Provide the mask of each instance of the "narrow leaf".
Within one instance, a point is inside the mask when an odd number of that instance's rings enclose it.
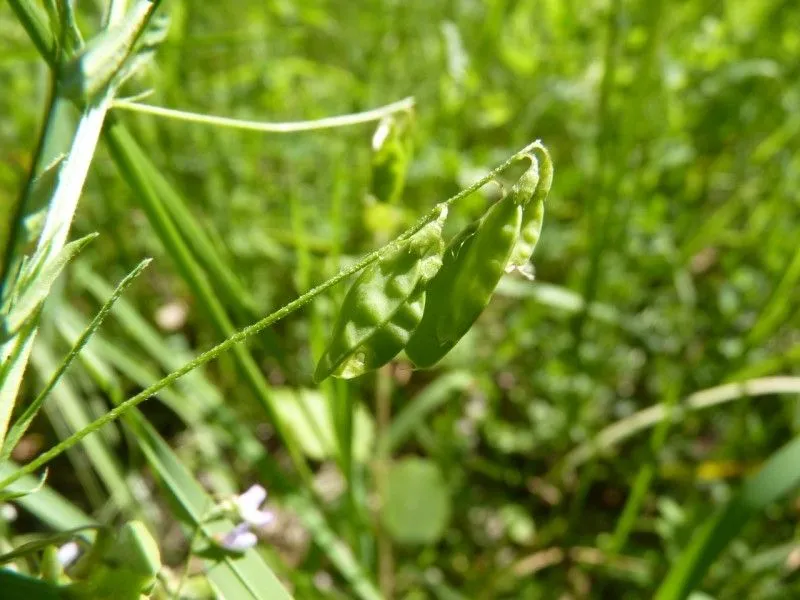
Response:
[[[9,311],[4,320],[5,335],[11,338],[42,304],[49,294],[53,284],[67,264],[90,242],[97,237],[98,233],[93,233],[67,244],[56,255],[48,260],[39,268],[35,268],[35,272],[20,284],[23,288],[18,298]]]
[[[137,265],[120,283],[103,305],[100,310],[81,335],[74,343],[72,347],[50,378],[44,388],[10,429],[0,452],[0,461],[7,459],[18,442],[27,430],[33,419],[41,408],[48,395],[75,358],[101,324],[115,302],[133,281],[150,263],[150,259],[146,259]]]
[[[655,596],[656,600],[683,600],[700,584],[705,574],[713,562],[752,516],[764,510],[800,486],[800,436],[798,436],[774,454],[757,474],[746,481],[736,496],[730,500],[722,510],[693,536],[689,546],[671,570]]]

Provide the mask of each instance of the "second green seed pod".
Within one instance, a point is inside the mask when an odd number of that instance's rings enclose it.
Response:
[[[523,208],[512,196],[506,196],[489,208],[480,220],[468,226],[448,246],[444,254],[442,267],[428,286],[427,300],[422,320],[409,340],[405,350],[407,355],[418,368],[431,367],[447,354],[471,327],[488,303],[504,271],[519,237],[522,220]]]
[[[532,164],[512,189],[511,195],[518,198],[525,204],[520,235],[505,271],[519,271],[524,274],[540,237],[544,216],[546,200],[553,182],[554,169],[548,151],[542,146],[537,146],[533,149],[541,154],[542,160],[540,164],[534,155],[527,155]]]

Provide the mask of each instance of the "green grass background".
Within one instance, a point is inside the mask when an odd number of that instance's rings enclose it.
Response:
[[[562,470],[564,456],[604,428],[655,403],[674,403],[700,390],[745,379],[797,373],[800,360],[800,194],[800,5],[778,0],[667,3],[662,0],[379,2],[173,2],[163,5],[173,22],[152,66],[124,91],[155,90],[144,102],[203,113],[270,121],[304,120],[364,110],[411,95],[415,96],[414,153],[401,205],[380,214],[366,201],[373,125],[286,135],[234,131],[115,111],[172,187],[252,300],[252,307],[222,302],[238,327],[280,307],[394,235],[533,139],[540,138],[554,156],[556,175],[535,260],[536,282],[509,276],[469,336],[438,369],[410,374],[402,360],[379,376],[322,386],[324,402],[350,410],[360,405],[374,423],[378,404],[398,414],[444,380],[445,394],[392,448],[394,458],[421,456],[436,464],[449,497],[449,517],[440,538],[420,545],[395,539],[373,521],[371,496],[380,485],[368,457],[338,464],[348,491],[321,505],[336,535],[347,542],[363,570],[396,598],[650,598],[695,531],[739,488],[743,479],[799,431],[797,395],[742,398],[635,435],[569,473]],[[34,396],[49,353],[63,354],[59,328],[87,321],[97,308],[103,281],[116,282],[147,255],[156,261],[125,296],[133,316],[111,320],[101,329],[103,359],[115,365],[121,395],[132,395],[177,365],[168,354],[203,350],[223,339],[143,207],[101,144],[79,206],[71,237],[100,232],[54,296],[26,391]],[[227,354],[143,412],[200,480],[221,473],[235,492],[257,478],[280,500],[310,486],[287,460],[287,450]],[[0,23],[0,242],[10,231],[12,210],[30,165],[48,88],[45,67],[13,13],[3,6]],[[799,595],[796,500],[788,498],[756,516],[716,560],[701,586],[714,598],[790,598]],[[49,484],[70,501],[102,520],[143,513],[154,523],[170,523],[168,503],[158,492],[131,499],[108,483],[117,475],[132,491],[152,478],[126,429],[102,439],[113,467],[92,464],[78,480],[72,474],[87,464],[85,447],[55,461]],[[311,376],[344,289],[341,285],[248,344],[259,369],[281,394],[312,387]],[[352,597],[352,582],[340,574],[308,525],[296,522],[287,502],[285,531],[275,532],[261,550],[299,598]],[[71,372],[71,389],[88,416],[107,410],[109,391],[97,387],[85,363]],[[222,434],[230,420],[256,435],[272,460],[270,477]],[[55,408],[34,427],[30,443],[48,446],[80,424]],[[495,191],[490,187],[454,207],[450,228],[479,216]],[[186,307],[186,321],[177,332],[158,329],[157,311],[172,302]],[[167,564],[180,565],[183,538],[165,525],[160,539]],[[310,457],[310,472],[317,482],[338,470],[329,453]],[[205,385],[226,414],[194,412]],[[80,3],[83,32],[97,28],[97,6]],[[23,515],[14,532],[35,531],[40,522]]]

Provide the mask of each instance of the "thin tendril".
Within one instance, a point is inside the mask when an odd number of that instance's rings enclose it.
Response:
[[[196,123],[269,133],[288,133],[319,130],[346,126],[376,121],[394,113],[411,111],[414,106],[414,97],[409,97],[384,106],[364,112],[342,115],[306,121],[286,122],[269,122],[237,119],[233,118],[202,114],[119,99],[114,101],[113,108],[132,111]]]

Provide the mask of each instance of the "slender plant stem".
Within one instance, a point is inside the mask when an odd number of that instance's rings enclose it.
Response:
[[[644,409],[609,426],[602,430],[590,441],[579,446],[568,454],[552,472],[557,473],[570,472],[588,461],[595,455],[611,448],[637,433],[655,425],[664,419],[678,420],[688,412],[705,409],[744,397],[778,394],[800,394],[800,377],[777,376],[756,379],[735,383],[726,384],[696,392],[688,396],[683,402],[671,407],[660,404]]]
[[[376,121],[395,113],[411,111],[414,106],[414,97],[408,97],[381,107],[367,111],[306,121],[286,122],[269,122],[239,119],[196,113],[139,103],[121,99],[115,100],[113,104],[113,108],[131,111],[195,123],[268,133],[290,133],[328,129],[366,123]]]
[[[69,351],[35,399],[26,408],[22,415],[17,418],[14,424],[10,429],[0,451],[0,461],[8,459],[12,451],[25,432],[35,416],[42,407],[47,397],[65,372],[84,347],[110,311],[116,301],[152,260],[148,258],[140,262],[119,284],[83,332],[75,341]]]
[[[610,185],[608,163],[611,157],[610,149],[612,132],[610,100],[613,91],[617,62],[617,48],[620,32],[620,14],[623,8],[621,0],[612,0],[606,23],[606,35],[603,76],[600,84],[597,108],[597,121],[599,128],[595,141],[596,160],[593,187],[597,192],[595,200],[589,204],[587,212],[588,238],[591,242],[590,262],[584,286],[585,307],[576,317],[573,323],[574,354],[580,359],[579,349],[583,339],[584,328],[588,314],[588,308],[595,299],[599,288],[602,259],[607,248],[608,228],[611,217]],[[571,423],[575,421],[576,416],[574,408],[570,408],[567,419]],[[572,402],[567,407],[577,407],[577,403]]]
[[[378,452],[375,465],[375,480],[381,511],[387,500],[388,488],[388,472],[390,456],[390,451],[384,441],[391,423],[391,403],[392,383],[390,367],[385,366],[378,371],[378,378],[376,390],[376,417],[378,445]],[[394,564],[392,543],[379,518],[376,527],[378,559],[378,577],[380,590],[384,597],[390,600],[393,596],[394,580]]]
[[[199,355],[162,379],[109,411],[82,430],[65,439],[0,482],[0,490],[5,489],[8,485],[33,472],[98,429],[115,420],[132,408],[143,402],[187,373],[207,363],[234,346],[297,310],[328,289],[355,273],[363,269],[397,247],[432,220],[438,217],[442,205],[447,206],[471,194],[501,173],[534,147],[541,146],[541,142],[536,140],[513,155],[503,163],[454,196],[434,208],[426,215],[392,242],[369,254],[357,263],[300,296],[291,302],[257,322],[240,330],[216,346]]]
[[[620,517],[617,521],[615,528],[608,545],[605,550],[614,556],[622,551],[635,524],[656,472],[656,460],[666,441],[670,426],[673,422],[669,419],[662,419],[654,428],[651,438],[651,456],[641,467],[637,475]],[[676,405],[680,398],[680,387],[682,383],[680,378],[672,378],[667,386],[665,401],[661,404],[668,413]]]
[[[42,11],[34,2],[22,0],[9,0],[9,4],[16,14],[20,22],[39,51],[42,56],[51,67],[55,67],[57,60],[57,41],[50,29],[47,23],[47,18]]]
[[[22,253],[20,247],[30,242],[30,233],[26,232],[22,225],[24,221],[23,216],[27,208],[27,200],[33,190],[36,179],[46,167],[47,158],[52,159],[48,154],[47,132],[51,127],[55,127],[56,106],[60,99],[55,92],[55,80],[51,79],[50,94],[45,111],[44,121],[41,134],[38,138],[27,179],[16,202],[12,222],[17,225],[9,228],[9,235],[0,266],[0,299],[4,299],[7,288],[12,282],[14,274],[9,270]]]

